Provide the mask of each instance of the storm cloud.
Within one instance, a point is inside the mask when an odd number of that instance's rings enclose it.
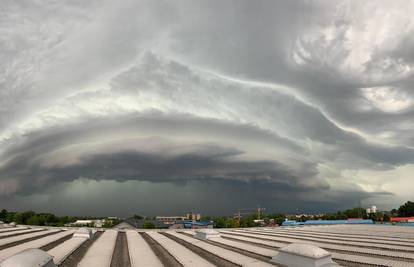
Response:
[[[143,1],[73,1],[66,3],[55,1],[18,2],[6,1],[0,11],[0,172],[0,200],[9,209],[40,209],[45,211],[92,214],[115,213],[122,216],[141,211],[148,214],[199,211],[214,214],[232,213],[236,208],[262,206],[272,211],[323,211],[355,206],[360,201],[365,205],[373,204],[388,210],[411,196],[406,186],[412,183],[411,173],[414,168],[414,141],[413,128],[414,102],[413,3],[382,1],[381,5],[356,1],[175,1]],[[100,209],[103,202],[108,210]],[[71,202],[72,208],[63,206]]]

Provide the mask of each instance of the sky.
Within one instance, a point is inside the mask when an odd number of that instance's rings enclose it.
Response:
[[[382,211],[397,207],[412,197],[414,165],[414,1],[326,1],[304,0],[279,1],[261,0],[196,0],[48,1],[4,0],[0,9],[0,208],[74,215],[177,215],[189,212],[216,215],[235,213],[237,209],[263,207],[269,212],[327,212],[353,207],[375,205]]]

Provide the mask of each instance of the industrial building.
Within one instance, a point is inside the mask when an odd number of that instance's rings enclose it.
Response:
[[[165,224],[173,224],[179,221],[183,221],[187,219],[187,217],[185,216],[156,216],[156,220],[164,223]]]
[[[215,229],[146,230],[141,229],[127,230],[112,229],[108,230],[91,229],[15,226],[3,225],[0,231],[0,267],[19,267],[28,265],[18,265],[37,260],[42,262],[39,266],[124,266],[128,267],[145,266],[256,266],[288,266],[293,267],[322,266],[326,267],[337,266],[385,266],[408,267],[414,266],[414,227],[383,225],[353,224],[342,224],[340,225],[307,225],[303,226]]]
[[[392,217],[391,216],[390,221],[393,223],[414,223],[414,217]]]
[[[295,220],[287,220],[282,223],[282,226],[291,226],[312,225],[333,225],[354,224],[374,224],[374,222],[370,219],[348,219],[346,220],[308,220],[304,222],[299,222]]]
[[[201,214],[199,213],[194,213],[190,212],[192,213],[188,213],[184,216],[156,216],[155,219],[156,221],[161,222],[166,225],[183,224],[184,222],[193,221],[199,221],[201,218]]]
[[[105,222],[105,220],[103,219],[97,219],[93,220],[77,220],[74,222],[66,225],[69,226],[79,227],[84,226],[90,226],[94,227],[101,228]]]
[[[189,221],[185,220],[187,221],[183,221],[177,222],[169,227],[169,229],[196,229],[209,228],[213,228],[213,222],[209,221],[192,221],[194,220]]]

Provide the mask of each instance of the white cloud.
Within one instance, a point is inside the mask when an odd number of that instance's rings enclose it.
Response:
[[[373,106],[385,112],[399,112],[411,107],[413,103],[413,100],[410,95],[395,88],[385,87],[373,87],[369,88],[362,88],[363,93]]]

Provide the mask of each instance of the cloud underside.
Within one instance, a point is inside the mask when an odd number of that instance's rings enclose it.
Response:
[[[191,201],[210,212],[221,202],[226,203],[220,212],[228,212],[237,206],[262,204],[277,209],[293,210],[301,206],[315,211],[355,205],[359,200],[391,206],[408,197],[414,158],[414,142],[412,118],[414,114],[413,73],[414,64],[412,4],[398,5],[386,0],[382,6],[354,1],[328,3],[320,1],[257,2],[245,1],[177,1],[142,1],[69,3],[19,3],[8,1],[0,12],[0,158],[0,198],[12,208],[29,208],[30,199],[35,206],[48,202],[62,203],[72,197],[86,201],[89,189],[91,210],[104,198],[100,192],[119,197],[118,204],[129,203],[134,192],[140,192],[140,203],[151,200],[151,192],[155,195],[167,193],[150,207],[157,211],[164,202],[191,209]],[[207,192],[220,195],[209,203]],[[82,207],[80,200],[73,207]]]

